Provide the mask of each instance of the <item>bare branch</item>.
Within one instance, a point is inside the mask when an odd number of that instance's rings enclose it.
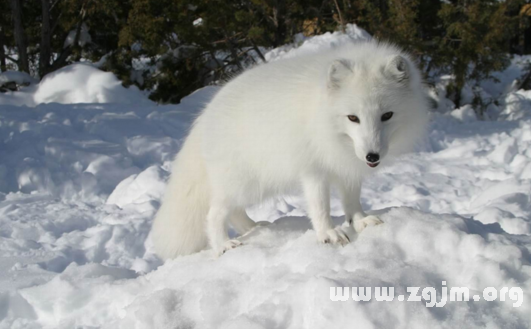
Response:
[[[337,0],[334,0],[335,5],[338,13],[341,30],[344,34],[346,32],[345,25],[345,23]]]

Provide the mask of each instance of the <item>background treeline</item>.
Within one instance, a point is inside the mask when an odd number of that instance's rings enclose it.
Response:
[[[355,23],[376,37],[392,41],[404,47],[417,57],[427,79],[439,73],[451,73],[456,78],[448,86],[448,94],[458,107],[461,101],[461,90],[467,82],[473,85],[478,80],[490,77],[491,71],[505,68],[511,54],[531,53],[530,6],[527,0],[271,0],[0,0],[0,71],[13,70],[25,71],[38,78],[73,62],[84,60],[94,62],[102,69],[112,71],[127,85],[136,84],[139,88],[150,90],[152,99],[163,102],[178,102],[184,96],[201,87],[227,78],[248,66],[264,60],[265,50],[293,41],[296,34],[301,33],[308,36],[329,31],[344,30],[346,24]]]

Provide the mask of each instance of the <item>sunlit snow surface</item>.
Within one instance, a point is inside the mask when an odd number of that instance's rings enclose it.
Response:
[[[0,107],[0,328],[431,328],[527,328],[531,326],[531,93],[509,90],[527,58],[516,58],[509,70],[500,73],[501,84],[485,83],[485,88],[491,95],[502,96],[502,103],[489,111],[490,120],[478,121],[466,106],[452,112],[434,112],[429,136],[421,152],[406,155],[365,181],[362,198],[365,210],[377,212],[386,224],[366,229],[359,236],[351,232],[352,243],[343,248],[318,244],[306,216],[304,201],[300,196],[284,196],[247,210],[253,219],[275,222],[242,238],[244,245],[216,259],[209,250],[162,264],[152,252],[147,234],[164,190],[170,163],[194,117],[218,89],[212,87],[198,91],[178,105],[160,106],[143,99],[141,93],[115,85],[112,77],[97,78],[99,73],[88,69],[101,89],[91,94],[77,87],[84,77],[72,75],[73,88],[66,88],[56,97],[42,88],[47,104],[35,103],[35,88],[19,94],[0,94]],[[330,287],[395,287],[395,295],[406,294],[406,287],[435,287],[440,295],[442,280],[448,287],[469,286],[471,294],[481,294],[484,288],[520,287],[524,293],[522,306],[513,308],[513,301],[449,302],[442,308],[427,308],[424,302],[375,302],[330,302]],[[308,50],[341,41],[339,34],[329,34],[304,42]],[[332,214],[340,225],[342,212],[337,196],[332,197]],[[287,47],[268,56],[273,59],[296,48]],[[117,92],[105,93],[105,82]],[[98,94],[110,97],[98,104]]]

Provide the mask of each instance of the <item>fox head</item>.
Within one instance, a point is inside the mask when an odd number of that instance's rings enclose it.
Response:
[[[427,123],[427,115],[426,97],[423,91],[420,75],[412,62],[403,55],[393,54],[374,58],[367,58],[357,61],[346,59],[335,59],[328,68],[327,84],[328,106],[333,113],[334,130],[346,139],[348,147],[352,147],[357,158],[373,168],[377,166],[390,155],[396,155],[410,151],[424,131]]]

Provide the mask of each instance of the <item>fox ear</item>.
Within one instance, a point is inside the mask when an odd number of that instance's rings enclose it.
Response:
[[[342,83],[349,75],[353,73],[353,63],[346,59],[340,59],[333,61],[329,68],[328,73],[328,86],[330,90],[339,89]]]
[[[399,55],[396,55],[390,59],[385,67],[385,74],[400,83],[402,83],[408,80],[410,75],[409,63],[405,58]]]

